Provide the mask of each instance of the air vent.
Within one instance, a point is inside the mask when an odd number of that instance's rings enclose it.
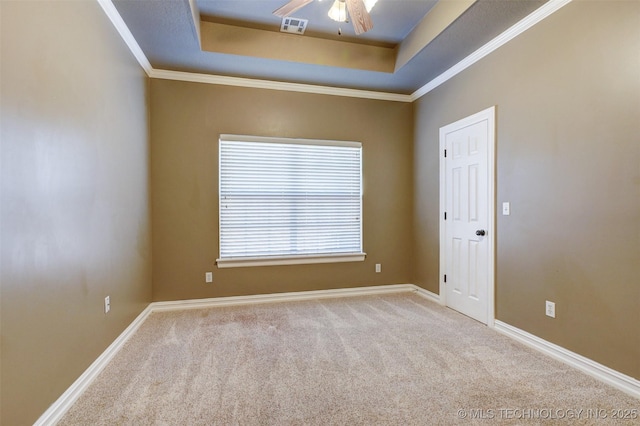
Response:
[[[282,32],[298,34],[304,34],[306,28],[309,20],[304,19],[285,17],[284,19],[283,17],[280,31]]]

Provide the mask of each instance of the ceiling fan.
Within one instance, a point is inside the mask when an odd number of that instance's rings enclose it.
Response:
[[[347,22],[347,11],[353,25],[356,35],[358,35],[373,29],[373,24],[369,12],[375,1],[367,0],[367,6],[364,0],[336,0],[329,11],[329,16],[336,21],[343,22]],[[315,0],[291,0],[273,12],[273,14],[282,18],[289,16],[298,10]]]

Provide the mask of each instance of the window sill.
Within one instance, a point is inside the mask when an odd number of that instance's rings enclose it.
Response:
[[[226,259],[217,259],[216,263],[219,268],[248,267],[263,266],[291,265],[304,264],[329,263],[351,262],[364,261],[367,253],[354,253],[352,254],[324,255],[298,256],[266,257],[240,258]]]

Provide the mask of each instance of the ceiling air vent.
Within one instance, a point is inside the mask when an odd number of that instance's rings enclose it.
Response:
[[[282,19],[281,27],[280,31],[282,32],[298,34],[304,34],[306,28],[308,23],[308,19],[303,19],[286,17]]]

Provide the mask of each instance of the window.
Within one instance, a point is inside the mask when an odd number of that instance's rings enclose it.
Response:
[[[230,135],[221,135],[219,147],[219,165],[220,257],[217,261],[219,267],[355,261],[364,260],[365,255],[362,250],[362,198],[361,143],[354,142],[283,139]]]

